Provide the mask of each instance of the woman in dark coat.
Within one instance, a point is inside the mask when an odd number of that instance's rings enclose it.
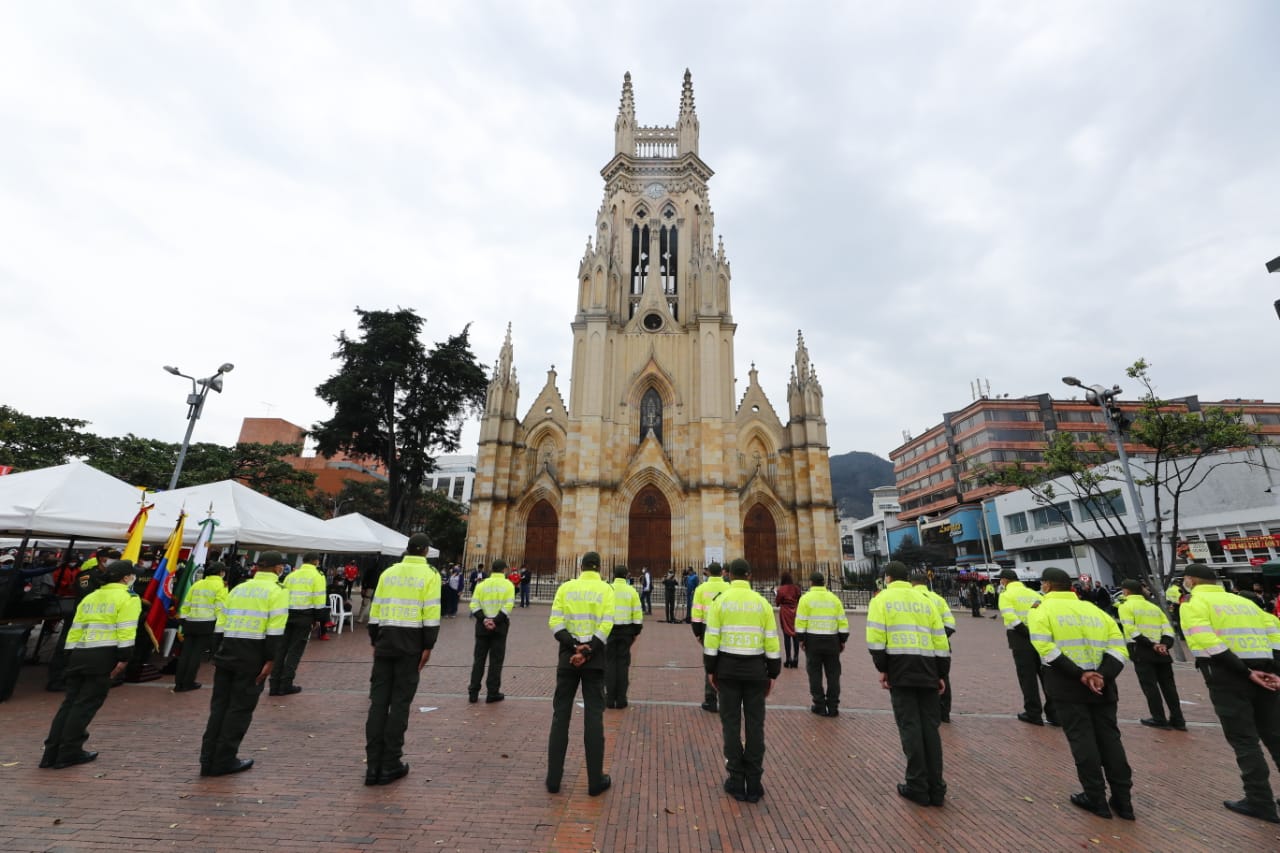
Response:
[[[795,584],[791,574],[784,571],[780,578],[780,583],[775,592],[775,603],[779,610],[780,621],[784,637],[785,653],[784,667],[798,668],[799,641],[795,631],[795,621],[797,606],[802,594],[800,588]]]

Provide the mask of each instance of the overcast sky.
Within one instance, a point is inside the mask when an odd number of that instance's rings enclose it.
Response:
[[[329,415],[313,389],[333,372],[336,333],[356,327],[353,309],[415,308],[425,318],[428,344],[471,324],[474,351],[490,367],[511,321],[524,413],[554,362],[567,400],[576,270],[601,200],[623,72],[631,70],[641,124],[675,124],[684,69],[691,68],[714,214],[731,263],[739,397],[754,360],[764,389],[780,412],[799,328],[824,386],[831,453],[889,450],[971,401],[971,381],[989,381],[993,395],[1070,394],[1060,376],[1124,385],[1123,367],[1146,356],[1165,396],[1280,398],[1276,369],[1280,275],[1268,277],[1263,264],[1280,253],[1279,4],[1270,2],[924,3],[429,3],[5,3],[0,14],[0,401],[28,414],[85,418],[94,432],[181,440],[188,384],[161,371],[165,363],[204,377],[226,360],[236,364],[221,396],[211,396],[194,440],[234,442],[243,416],[275,416],[306,426]]]

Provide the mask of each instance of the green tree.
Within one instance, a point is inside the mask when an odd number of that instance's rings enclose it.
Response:
[[[1222,457],[1222,451],[1256,445],[1258,440],[1243,421],[1241,410],[1231,411],[1221,407],[1209,407],[1200,412],[1182,412],[1157,396],[1147,361],[1140,359],[1126,369],[1127,376],[1140,382],[1144,389],[1142,406],[1129,430],[1133,439],[1151,449],[1143,455],[1149,460],[1150,474],[1139,482],[1152,487],[1157,583],[1156,589],[1164,589],[1173,574],[1180,524],[1181,503],[1183,496],[1200,486],[1213,471],[1225,465],[1254,463]],[[1171,509],[1167,555],[1165,545],[1163,507],[1167,501]]]
[[[0,405],[0,465],[12,466],[18,472],[64,464],[85,454],[87,446],[93,437],[82,430],[89,423],[83,420],[67,418],[28,416],[6,405]]]
[[[440,552],[442,561],[461,562],[467,530],[467,507],[451,500],[442,492],[429,489],[420,492],[412,513],[411,529],[424,531],[429,535],[433,544]]]
[[[949,565],[954,560],[953,555],[945,550],[934,546],[918,544],[912,536],[907,535],[900,542],[898,546],[891,554],[891,559],[899,561],[914,569],[926,565],[933,567]]]
[[[315,472],[296,470],[283,457],[300,455],[302,446],[279,442],[268,444],[240,442],[231,447],[203,442],[191,446],[179,480],[179,487],[232,479],[285,504],[321,517],[329,517],[322,509],[322,504],[310,495],[316,479]]]
[[[1044,507],[1051,521],[1062,523],[1079,541],[1091,543],[1108,563],[1125,576],[1149,577],[1147,558],[1136,531],[1129,528],[1125,519],[1132,517],[1132,510],[1120,516],[1116,510],[1125,478],[1103,435],[1089,435],[1080,443],[1071,432],[1057,431],[1050,435],[1041,464],[1016,463],[1003,466],[986,466],[978,470],[977,479],[985,485],[998,485],[1028,490],[1037,506]],[[1073,498],[1081,509],[1080,516],[1058,508]]]
[[[328,457],[340,452],[381,461],[387,473],[387,525],[403,532],[410,532],[414,505],[434,464],[434,455],[458,450],[463,419],[483,406],[487,376],[469,347],[469,326],[427,352],[419,337],[425,321],[412,310],[368,311],[356,307],[360,331],[358,339],[341,332],[334,358],[341,361],[340,370],[316,388],[319,397],[334,407],[333,417],[312,426],[319,453]]]
[[[359,513],[370,519],[387,525],[387,488],[385,483],[377,481],[364,481],[347,479],[337,493],[318,493],[319,502],[325,507],[328,518],[354,513]]]
[[[166,488],[175,463],[179,446],[173,443],[139,437],[131,433],[124,436],[110,437],[92,437],[85,458],[86,463],[100,470],[135,486],[153,491]]]

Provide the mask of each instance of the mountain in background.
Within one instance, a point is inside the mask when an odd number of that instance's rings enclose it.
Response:
[[[834,501],[844,517],[863,518],[872,515],[871,488],[894,484],[893,463],[868,452],[853,451],[840,455],[829,456]]]

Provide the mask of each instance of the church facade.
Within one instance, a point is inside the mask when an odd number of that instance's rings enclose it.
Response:
[[[630,74],[625,77],[615,129],[614,157],[603,167],[604,197],[578,270],[569,400],[559,393],[555,368],[522,414],[510,326],[491,379],[481,426],[466,551],[470,565],[500,557],[515,565],[526,563],[534,572],[569,574],[585,551],[598,551],[607,565],[625,563],[634,573],[647,566],[654,575],[745,555],[763,582],[785,569],[839,572],[840,549],[831,484],[822,390],[802,337],[798,335],[783,420],[760,386],[754,363],[740,397],[736,388],[730,266],[722,240],[716,240],[708,187],[712,172],[699,156],[699,127],[690,75],[686,70],[676,125],[661,128],[637,125]]]

